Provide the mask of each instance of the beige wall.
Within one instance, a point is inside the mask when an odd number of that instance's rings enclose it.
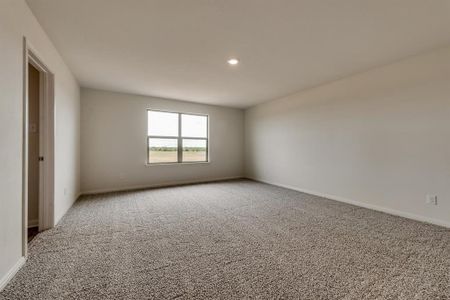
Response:
[[[243,176],[243,118],[244,114],[242,110],[156,98],[87,89],[81,89],[81,186],[83,192],[89,192],[115,190],[137,187],[236,177]],[[210,163],[196,164],[181,164],[150,166],[146,166],[147,109],[151,109],[208,114],[210,122]]]
[[[23,37],[26,36],[36,53],[55,75],[55,220],[58,221],[75,200],[79,192],[79,87],[75,79],[34,17],[25,2],[21,0],[1,0],[0,5],[0,75],[0,127],[2,131],[2,137],[0,141],[0,214],[0,285],[6,276],[20,260],[22,253],[22,144],[23,119]]]
[[[450,47],[431,52],[324,85],[248,109],[245,114],[246,158],[246,168],[247,176],[264,181],[310,192],[357,204],[443,225],[450,226]],[[438,195],[438,206],[433,206],[425,203],[426,194]]]
[[[29,121],[28,154],[28,227],[38,225],[39,211],[39,94],[40,76],[39,71],[30,64],[29,63],[28,83],[28,96],[29,102],[28,109]]]

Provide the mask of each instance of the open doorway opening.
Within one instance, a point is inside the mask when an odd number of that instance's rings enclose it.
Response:
[[[37,55],[32,46],[24,39],[24,75],[23,128],[23,236],[23,257],[27,256],[28,243],[41,231],[52,228],[54,224],[54,75]]]
[[[39,231],[39,201],[40,179],[39,169],[40,159],[40,109],[40,71],[30,63],[28,65],[28,155],[28,207],[27,211],[28,215],[27,238],[28,243],[36,236]]]

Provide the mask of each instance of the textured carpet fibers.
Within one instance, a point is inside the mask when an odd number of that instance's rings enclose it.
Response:
[[[31,243],[28,262],[0,295],[0,299],[172,299],[176,298],[215,299],[270,298],[324,299],[450,299],[450,230],[341,203],[282,188],[245,180],[89,196],[78,200],[55,228],[39,234]]]

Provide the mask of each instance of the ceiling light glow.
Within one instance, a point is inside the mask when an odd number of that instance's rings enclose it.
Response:
[[[233,65],[237,65],[239,62],[240,61],[236,58],[231,58],[227,60],[228,64]]]

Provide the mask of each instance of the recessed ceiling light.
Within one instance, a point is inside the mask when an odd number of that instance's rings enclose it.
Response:
[[[239,62],[240,61],[236,58],[231,58],[227,60],[228,64],[233,65],[237,65]]]

